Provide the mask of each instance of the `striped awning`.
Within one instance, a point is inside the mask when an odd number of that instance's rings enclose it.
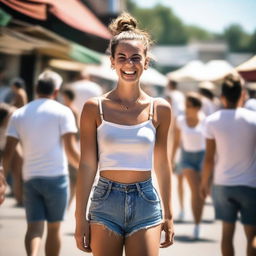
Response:
[[[88,33],[107,39],[111,36],[109,31],[105,25],[79,0],[31,0],[27,1],[21,0],[0,0],[4,4],[9,7],[23,14],[39,20],[47,20],[49,15],[52,14],[65,23],[74,28],[84,32]]]

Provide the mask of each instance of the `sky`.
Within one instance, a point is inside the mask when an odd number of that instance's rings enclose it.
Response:
[[[157,4],[161,4],[167,7],[171,7],[176,16],[178,16],[185,24],[190,25],[196,25],[201,27],[211,32],[215,32],[219,33],[223,32],[225,28],[234,23],[239,24],[243,27],[246,32],[251,33],[256,30],[256,0],[137,0],[133,0],[139,7],[150,8]]]

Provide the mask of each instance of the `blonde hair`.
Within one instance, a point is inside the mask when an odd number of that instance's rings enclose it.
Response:
[[[143,42],[145,49],[145,54],[147,54],[147,52],[152,44],[152,41],[150,35],[146,32],[142,30],[137,28],[138,24],[137,20],[128,13],[124,12],[115,19],[110,23],[109,28],[113,36],[111,40],[110,41],[109,48],[108,48],[112,57],[114,57],[116,47],[121,42],[119,41],[128,40],[138,40]]]

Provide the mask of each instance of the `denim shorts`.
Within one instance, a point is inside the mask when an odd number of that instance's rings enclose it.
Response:
[[[215,211],[216,218],[226,222],[234,223],[238,218],[238,213],[240,213],[241,218],[241,222],[246,225],[256,225],[256,188],[249,187],[245,186],[230,186],[214,185],[212,193]]]
[[[159,197],[152,183],[151,179],[145,181],[132,184],[125,184],[111,181],[105,178],[100,177],[98,183],[95,187],[91,199],[91,204],[89,210],[89,219],[91,223],[96,223],[101,224],[116,234],[126,237],[141,229],[146,229],[158,225],[162,223],[162,211]]]
[[[182,148],[181,153],[180,160],[176,167],[175,172],[177,174],[181,174],[183,169],[191,169],[195,171],[200,172],[201,171],[205,153],[205,151],[200,151],[192,152],[186,151],[183,149]]]
[[[28,222],[40,221],[57,222],[64,220],[65,210],[66,210],[69,197],[69,180],[68,176],[56,176],[54,177],[36,177],[24,182],[24,193],[24,204],[26,212],[26,217]]]

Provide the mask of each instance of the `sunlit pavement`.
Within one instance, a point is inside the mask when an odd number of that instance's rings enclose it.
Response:
[[[160,256],[185,256],[189,255],[196,256],[220,256],[220,241],[221,223],[218,221],[214,221],[214,213],[210,198],[208,198],[204,209],[203,220],[201,227],[201,239],[197,241],[192,239],[193,225],[190,208],[190,204],[189,200],[190,194],[186,185],[185,190],[186,197],[185,202],[186,214],[184,222],[175,222],[175,241],[174,245],[166,249],[160,249]],[[24,209],[15,207],[15,199],[7,197],[3,205],[0,206],[0,256],[25,256],[24,240],[24,236],[26,225]],[[74,232],[74,208],[75,204],[74,201],[67,215],[66,220],[63,224],[62,229],[63,239],[61,252],[60,256],[75,256],[90,255],[77,250],[73,236]],[[236,253],[237,256],[245,255],[246,245],[242,226],[238,222],[236,230],[236,233],[234,241]],[[174,216],[178,216],[179,209],[177,200],[176,185],[176,179],[174,176],[173,183],[173,200]],[[39,256],[44,256],[44,249],[42,245]]]

